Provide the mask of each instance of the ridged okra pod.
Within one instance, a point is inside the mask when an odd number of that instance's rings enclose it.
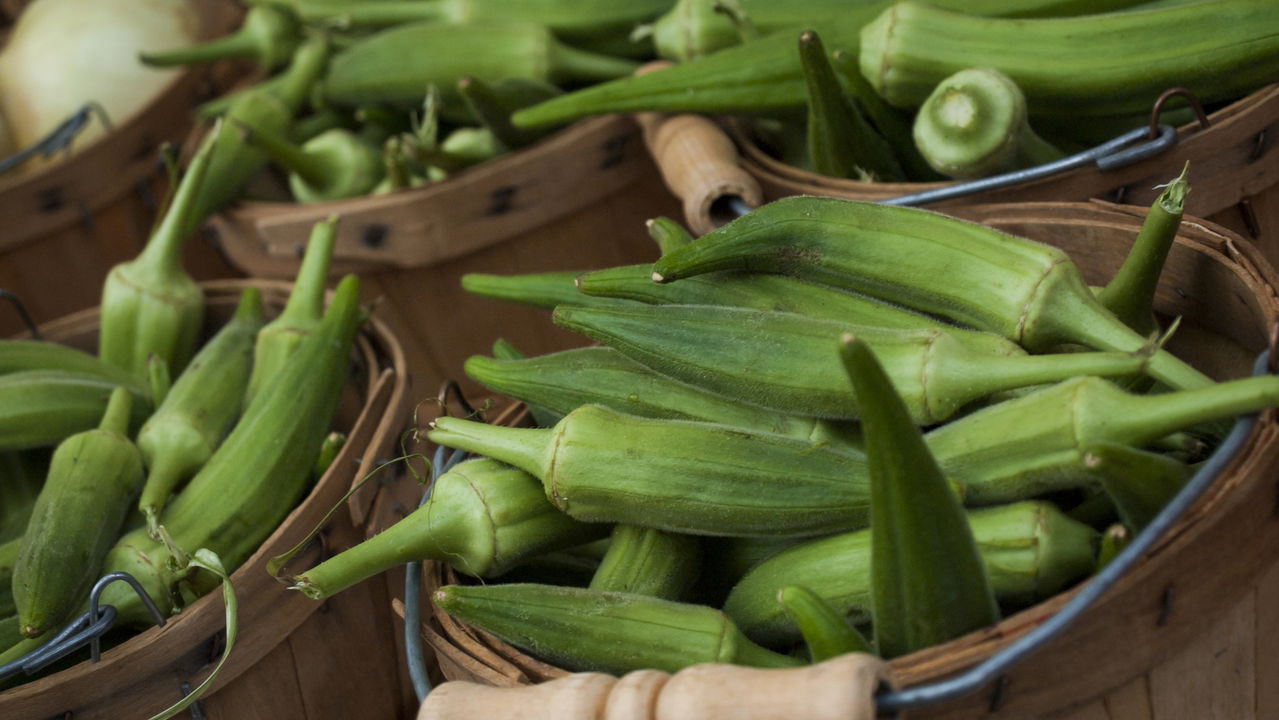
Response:
[[[869,123],[845,92],[832,66],[824,45],[815,31],[807,30],[799,35],[799,56],[807,90],[807,141],[809,164],[819,174],[839,178],[856,178],[869,181],[898,181],[904,179],[903,171],[891,148]]]
[[[521,360],[501,360],[479,356],[469,357],[463,366],[467,375],[488,388],[563,416],[586,404],[600,405],[622,413],[647,417],[699,420],[806,438],[815,432],[813,419],[790,416],[733,401],[702,391],[659,374],[607,347],[584,347]]]
[[[257,5],[247,10],[241,28],[228,35],[204,43],[169,51],[151,53],[142,52],[139,59],[146,65],[160,67],[193,64],[225,59],[251,59],[265,69],[270,70],[285,64],[302,39],[302,29],[295,15],[286,9],[270,5]]]
[[[1030,501],[970,511],[967,516],[991,586],[1000,604],[1015,608],[1055,594],[1071,582],[1086,575],[1093,568],[1096,531],[1067,517],[1048,502]],[[807,542],[779,552],[750,570],[732,590],[723,608],[749,637],[769,647],[799,640],[799,632],[775,601],[777,592],[788,585],[803,585],[825,599],[858,626],[871,622],[871,574],[870,570],[871,532],[867,529]]]
[[[360,41],[334,56],[324,83],[324,96],[331,102],[350,105],[377,103],[418,103],[427,84],[437,84],[446,103],[457,103],[456,81],[468,75],[492,81],[508,78],[529,78],[556,83],[571,81],[598,81],[629,75],[638,66],[633,62],[576,49],[559,42],[545,27],[527,22],[497,21],[456,26],[430,23],[413,23],[385,30]]]
[[[300,145],[292,143],[283,133],[271,128],[260,128],[246,124],[240,125],[248,142],[258,148],[270,158],[272,162],[288,171],[288,184],[294,199],[301,203],[316,203],[367,195],[384,178],[385,168],[381,151],[367,143],[351,131],[341,128],[327,130]]]
[[[589,404],[571,412],[552,429],[505,428],[456,418],[438,417],[427,437],[433,442],[486,455],[525,469],[542,480],[547,497],[566,514],[584,521],[624,523],[698,535],[816,535],[865,525],[867,506],[864,457],[857,451],[815,444],[807,440],[712,423],[634,417]]]
[[[661,254],[665,254],[679,247],[689,244],[695,240],[688,230],[671,218],[660,216],[646,221],[646,229],[650,237],[657,246]]]
[[[550,310],[557,305],[567,303],[578,304],[608,302],[580,293],[574,282],[580,271],[551,271],[540,273],[530,273],[515,275],[498,275],[482,273],[469,273],[462,276],[461,285],[466,291],[485,297],[519,303]]]
[[[1015,343],[993,334],[940,326],[929,330],[900,330],[816,319],[788,313],[690,305],[638,305],[621,307],[558,307],[554,314],[555,324],[593,337],[660,374],[716,395],[783,413],[833,419],[857,419],[861,403],[850,386],[834,347],[843,333],[850,332],[870,345],[883,364],[917,424],[930,425],[946,419],[967,404],[1001,390],[1050,382],[1080,375],[1131,375],[1141,371],[1146,357],[1127,353],[1074,353],[1028,356]]]
[[[48,452],[39,451],[0,451],[0,544],[20,537],[24,532],[47,471]],[[0,587],[7,587],[8,583],[0,578]]]
[[[59,370],[27,370],[0,375],[0,452],[56,445],[73,434],[94,428],[98,425],[112,392],[117,385],[100,377]],[[150,404],[144,393],[134,389],[130,428],[139,427],[150,412]]]
[[[876,650],[882,657],[891,658],[940,643],[999,621],[999,610],[960,501],[935,460],[879,361],[866,343],[846,334],[840,341],[839,355],[860,403],[870,488],[871,576],[871,602]]]
[[[509,584],[480,586],[444,586],[432,596],[436,604],[455,617],[483,629],[555,665],[577,671],[600,671],[619,675],[647,667],[672,673],[694,664],[713,662],[759,667],[791,667],[805,664],[801,660],[769,651],[745,638],[723,612],[712,608],[637,595],[533,584]]]
[[[1024,94],[1008,76],[992,67],[965,68],[942,80],[919,108],[913,127],[914,145],[936,171],[951,178],[977,178],[1061,160],[1063,153],[1036,134],[1029,124]]]
[[[798,627],[808,651],[810,660],[815,663],[850,652],[876,653],[871,644],[849,621],[846,617],[821,596],[802,586],[788,586],[778,591],[777,601],[792,622]]]
[[[1083,465],[1096,474],[1104,491],[1111,499],[1125,525],[1134,532],[1140,532],[1184,486],[1192,474],[1191,467],[1177,460],[1160,454],[1139,450],[1123,445],[1101,442],[1085,449],[1082,458]]]
[[[19,628],[16,614],[17,610],[12,591],[12,579],[17,560],[22,543],[22,537],[19,536],[0,543],[0,619],[11,618],[15,629]],[[0,651],[5,647],[0,642]]]
[[[74,435],[59,444],[53,455],[47,477],[27,527],[13,572],[13,593],[23,635],[35,638],[67,619],[87,598],[90,588],[100,576],[104,558],[117,537],[129,507],[143,480],[143,466],[139,451],[128,438],[132,397],[126,389],[115,389],[98,428]]]
[[[286,304],[280,314],[262,327],[258,333],[253,352],[252,369],[244,400],[246,406],[281,368],[285,366],[307,335],[320,325],[324,316],[324,301],[330,266],[336,241],[337,217],[331,217],[318,223],[312,228],[305,253]]]
[[[308,335],[289,362],[252,401],[227,437],[187,486],[171,499],[160,518],[175,546],[187,554],[204,547],[216,553],[230,571],[241,564],[279,524],[306,489],[315,460],[333,417],[347,381],[350,351],[363,316],[359,303],[359,279],[349,275],[339,282],[322,324]],[[137,577],[163,611],[173,608],[172,590],[189,572],[165,544],[151,539],[143,527],[125,534],[108,553],[105,571],[125,570]],[[145,626],[152,620],[131,589],[116,584],[105,590],[103,601],[117,606],[123,622]]]
[[[1101,378],[1083,377],[1065,381],[1026,396],[989,406],[928,432],[928,444],[948,473],[964,485],[967,505],[984,505],[1035,496],[1049,491],[1083,486],[1097,481],[1082,464],[1082,452],[1097,443],[1115,443],[1137,448],[1148,447],[1174,432],[1279,405],[1279,377],[1264,376],[1227,381],[1198,389],[1147,395],[1129,393]]]
[[[617,525],[613,529],[609,546],[589,584],[591,590],[629,593],[671,600],[682,600],[699,573],[702,555],[699,540],[691,536],[629,525]]]
[[[909,0],[894,4],[862,29],[860,65],[866,78],[892,105],[917,107],[943,78],[967,67],[990,66],[1007,74],[1025,93],[1030,115],[1066,115],[1077,118],[1146,110],[1167,87],[1186,87],[1205,103],[1241,96],[1272,80],[1279,68],[1279,35],[1272,31],[1279,21],[1279,5],[1253,0],[1214,0],[1141,12],[1107,13],[1068,18],[1020,20],[979,18]]]
[[[585,295],[632,300],[653,304],[715,305],[789,312],[843,322],[910,329],[934,328],[941,324],[940,320],[871,297],[783,275],[769,275],[747,272],[718,272],[686,278],[677,283],[658,284],[652,281],[651,265],[630,265],[579,274],[576,281],[578,289]]]
[[[862,75],[858,63],[857,53],[838,50],[831,54],[832,66],[842,79],[853,102],[867,117],[876,130],[892,148],[907,178],[914,181],[933,181],[945,179],[942,175],[936,172],[920,154],[914,143],[912,121],[908,113],[893,107],[883,100]]]
[[[207,182],[212,161],[212,149],[204,146],[193,158],[174,195],[172,202],[141,253],[133,260],[113,266],[105,281],[102,290],[99,356],[106,362],[134,374],[140,381],[147,376],[148,357],[154,354],[165,361],[173,378],[179,374],[196,350],[204,311],[203,292],[182,266],[182,248],[186,238],[204,216],[196,217],[198,199],[209,189]]]
[[[451,564],[456,571],[478,577],[498,576],[537,554],[563,549],[606,536],[611,529],[608,525],[583,523],[566,516],[547,501],[540,483],[526,472],[486,457],[464,461],[435,479],[430,498],[415,511],[382,532],[330,558],[293,579],[293,588],[319,601],[379,573],[411,561],[430,559]]]
[[[95,356],[76,348],[51,342],[30,340],[0,340],[0,375],[25,370],[62,370],[86,376],[96,376],[105,381],[141,390],[139,379],[129,372],[110,364]]]
[[[1186,177],[1189,167],[1188,163],[1180,176],[1169,183],[1156,199],[1149,210],[1131,250],[1115,275],[1097,295],[1100,303],[1139,333],[1150,334],[1158,329],[1153,312],[1153,304],[1159,278],[1167,255],[1173,245],[1180,225],[1186,197],[1190,189]]]
[[[1148,342],[1099,304],[1083,280],[1078,268],[1061,249],[926,210],[828,198],[796,197],[772,202],[702,237],[698,242],[659,259],[653,266],[653,278],[660,283],[727,269],[788,274],[873,296],[1007,337],[1034,353],[1064,343],[1076,343],[1097,349],[1130,352],[1143,348]],[[1185,389],[1209,385],[1212,380],[1162,349],[1149,358],[1148,373],[1172,387]]]
[[[208,341],[176,381],[164,400],[139,431],[136,441],[148,473],[138,504],[150,530],[155,529],[161,509],[180,481],[194,474],[211,456],[239,414],[251,367],[254,341],[262,323],[261,292],[254,287],[242,292],[238,307],[229,322]]]
[[[224,121],[210,130],[201,141],[201,148],[212,147],[213,154],[206,190],[201,193],[184,234],[191,234],[206,217],[238,197],[246,183],[260,172],[266,163],[266,156],[260,149],[248,143],[237,122],[262,130],[285,132],[297,111],[312,92],[312,87],[324,73],[330,50],[328,36],[317,34],[306,39],[293,54],[289,67],[277,78],[254,87],[237,95],[227,106]]]

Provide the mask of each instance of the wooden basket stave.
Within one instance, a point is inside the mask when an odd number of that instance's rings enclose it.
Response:
[[[403,352],[394,334],[375,316],[357,336],[353,374],[338,411],[336,423],[349,437],[330,469],[232,577],[239,600],[240,638],[202,705],[208,718],[347,718],[374,711],[378,717],[400,717],[410,702],[398,674],[399,660],[392,647],[368,643],[366,639],[394,632],[386,583],[371,580],[323,604],[289,591],[266,572],[266,561],[288,549],[319,524],[350,488],[384,459],[398,454],[398,439],[408,418],[410,400]],[[62,717],[66,712],[79,719],[150,716],[182,698],[184,685],[198,686],[219,658],[224,620],[221,591],[205,595],[161,627],[154,627],[103,653],[100,663],[81,662],[65,670],[0,693],[0,717],[27,718]],[[373,482],[353,496],[350,513],[338,513],[295,562],[309,564],[363,539],[379,483]],[[276,281],[227,280],[203,283],[210,317],[229,319],[242,288],[261,287],[269,318],[281,310],[292,285]],[[93,350],[99,313],[95,307],[41,327],[44,338]]]
[[[1279,647],[1267,647],[1261,630],[1279,626],[1279,613],[1267,611],[1279,592],[1279,565],[1265,552],[1279,543],[1272,473],[1279,464],[1279,423],[1269,410],[1220,479],[1138,565],[1071,629],[1014,667],[998,689],[998,708],[992,710],[992,689],[954,702],[909,712],[911,717],[1036,717],[1059,713],[1071,720],[1190,717],[1181,710],[1225,704],[1239,711],[1226,717],[1256,717],[1279,694],[1266,690],[1266,672],[1279,666]],[[1173,349],[1220,378],[1246,375],[1279,316],[1279,281],[1257,250],[1229,230],[1191,218],[1183,228],[1160,285],[1157,308],[1163,315],[1183,314],[1183,327],[1203,330],[1176,339]],[[1144,209],[1096,202],[992,205],[964,208],[964,216],[1066,248],[1091,282],[1104,282],[1138,229]],[[445,677],[503,687],[539,682],[567,674],[483,632],[459,622],[431,604],[422,632],[434,649]],[[894,672],[901,685],[918,685],[949,676],[984,659],[1042,623],[1079,591],[1075,589],[1006,618],[995,627],[892,661]],[[424,595],[459,578],[447,566],[432,563],[424,578]],[[1226,682],[1224,689],[1183,680],[1192,669]],[[1223,655],[1236,665],[1214,670],[1215,655]],[[1145,707],[1146,715],[1123,714],[1135,706]],[[1241,656],[1250,659],[1245,668],[1236,667]],[[1216,366],[1203,360],[1218,355]]]

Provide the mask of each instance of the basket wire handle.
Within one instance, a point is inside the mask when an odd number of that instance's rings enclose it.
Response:
[[[92,118],[96,117],[107,130],[111,130],[113,125],[104,108],[97,101],[89,101],[45,136],[33,144],[7,157],[0,160],[0,173],[6,172],[22,164],[38,154],[48,158],[60,151],[69,151],[72,142],[78,134],[82,132]]]
[[[121,581],[128,583],[138,595],[159,626],[165,625],[166,619],[135,577],[125,572],[114,572],[100,578],[95,584],[90,594],[90,609],[72,621],[47,642],[35,650],[0,667],[0,680],[22,673],[31,675],[87,644],[91,645],[91,661],[95,663],[100,660],[100,639],[113,625],[118,613],[114,605],[100,605],[101,592],[111,583]]]
[[[14,308],[27,328],[33,339],[38,340],[43,340],[38,327],[33,320],[25,305],[15,293],[5,289],[0,289],[0,297],[8,301]]]
[[[964,673],[938,682],[877,695],[876,702],[880,714],[891,714],[974,694],[993,681],[1000,681],[1000,688],[1005,687],[1004,674],[1013,666],[1064,632],[1137,563],[1140,558],[1169,530],[1191,505],[1199,499],[1229,465],[1251,433],[1259,415],[1251,414],[1239,417],[1228,436],[1204,463],[1186,485],[1108,566],[1096,575],[1060,610],[1040,625]],[[1264,375],[1270,370],[1274,344],[1255,361],[1253,375]]]

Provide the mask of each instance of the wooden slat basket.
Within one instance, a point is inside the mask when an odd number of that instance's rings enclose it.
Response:
[[[1274,479],[1279,465],[1279,427],[1274,410],[1263,414],[1221,475],[1165,535],[1065,633],[1039,647],[990,687],[968,697],[906,712],[911,718],[1064,718],[1084,720],[1275,717],[1279,712],[1279,690],[1270,680],[1279,670],[1279,643],[1274,640],[1279,621],[1279,530]],[[1219,380],[1250,375],[1257,355],[1270,346],[1272,329],[1279,318],[1279,279],[1254,247],[1233,232],[1206,221],[1185,219],[1159,285],[1155,309],[1164,318],[1183,317],[1169,349]],[[1139,228],[1146,209],[1094,201],[1087,203],[1026,203],[964,207],[964,217],[1066,249],[1091,284],[1104,284],[1118,267]],[[568,674],[428,604],[421,633],[435,652],[443,677],[505,687],[541,682]],[[1009,617],[992,627],[890,662],[896,682],[904,688],[928,684],[974,666],[1041,625],[1087,585],[1082,585]],[[442,564],[427,564],[422,597],[460,578]]]
[[[1178,140],[1168,151],[1105,173],[1092,165],[1046,178],[939,202],[928,207],[945,211],[972,204],[1038,201],[1079,201],[1096,198],[1137,205],[1149,205],[1159,193],[1157,187],[1175,178],[1189,161],[1191,190],[1187,198],[1186,212],[1227,226],[1259,245],[1268,261],[1279,265],[1279,143],[1279,85],[1269,85],[1208,115],[1206,127],[1197,121],[1178,128]],[[753,186],[743,194],[758,194],[765,202],[792,195],[819,195],[873,201],[941,188],[954,182],[908,183],[874,183],[825,176],[780,162],[753,140],[739,124],[727,123],[733,142],[697,140],[694,150],[679,147],[678,141],[667,141],[660,149],[670,154],[657,160],[672,187],[684,187],[688,193],[715,192],[717,187]],[[707,232],[717,223],[709,216],[710,200],[685,197],[689,223],[697,233]],[[682,176],[692,172],[703,172],[706,163],[718,166],[725,174],[709,182],[687,182]],[[692,152],[692,157],[680,157],[680,152]]]
[[[166,181],[158,152],[163,142],[181,142],[190,129],[194,107],[232,79],[239,72],[234,65],[220,64],[183,70],[151,102],[130,117],[112,118],[113,129],[79,150],[71,158],[27,172],[20,168],[0,176],[0,215],[5,221],[5,231],[0,237],[0,287],[18,296],[36,322],[45,322],[98,304],[103,279],[114,264],[134,258],[146,242]],[[190,0],[201,18],[200,37],[212,38],[237,25],[244,9],[232,0]],[[187,265],[198,280],[234,275],[212,245],[195,241],[186,248]],[[22,329],[20,317],[7,307],[0,308],[0,337]],[[6,12],[13,13],[22,2],[5,5]]]
[[[313,224],[332,215],[340,216],[332,273],[358,272],[365,281],[366,297],[383,299],[379,310],[405,346],[414,380],[419,388],[435,389],[446,377],[458,375],[464,357],[487,350],[494,338],[490,326],[472,322],[439,322],[440,314],[468,318],[490,313],[498,305],[461,290],[458,279],[467,272],[519,273],[576,267],[587,269],[648,259],[654,251],[643,230],[646,218],[679,212],[677,203],[662,186],[631,117],[609,116],[580,122],[529,147],[463,171],[444,181],[387,195],[321,203],[243,202],[213,217],[211,223],[225,252],[238,269],[254,277],[285,277],[294,274]],[[566,333],[545,327],[531,308],[510,308],[507,339],[529,352],[546,352],[564,345]]]
[[[411,695],[401,682],[397,652],[389,639],[394,633],[386,584],[375,578],[323,604],[289,591],[266,571],[266,561],[292,547],[322,522],[353,485],[387,458],[397,456],[399,437],[409,417],[410,403],[404,354],[395,335],[375,315],[357,335],[350,379],[334,425],[348,436],[338,457],[309,493],[249,559],[231,575],[239,601],[239,634],[234,650],[199,708],[209,720],[392,718],[403,717],[411,705]],[[206,594],[161,627],[154,627],[104,652],[99,663],[84,662],[0,693],[0,718],[146,718],[170,706],[206,677],[221,655],[224,627],[223,593],[216,591]],[[353,496],[350,512],[338,513],[297,560],[309,564],[362,540],[375,496],[387,486],[372,481]],[[203,283],[210,320],[220,324],[231,316],[242,288],[261,287],[268,319],[281,311],[292,285],[284,282],[225,280]],[[93,308],[45,325],[41,330],[44,338],[93,351],[97,343],[98,310]]]

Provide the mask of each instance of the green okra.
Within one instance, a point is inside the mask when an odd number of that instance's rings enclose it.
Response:
[[[500,338],[494,342],[492,351],[496,361],[519,361],[526,360],[527,356],[510,342]],[[530,412],[537,427],[551,427],[561,418],[562,414],[535,403],[526,402]]]
[[[892,658],[940,643],[999,621],[999,609],[959,498],[947,480],[905,405],[868,343],[846,334],[839,342],[839,355],[860,405],[870,490],[871,600],[875,645],[881,657]]]
[[[520,303],[550,310],[561,304],[607,303],[611,301],[584,294],[578,290],[575,280],[581,272],[570,270],[502,276],[482,273],[469,273],[462,276],[461,285],[466,291],[486,297]]]
[[[579,274],[576,281],[577,287],[585,295],[638,301],[653,304],[713,305],[782,311],[843,322],[907,329],[932,329],[943,323],[938,319],[867,296],[782,275],[769,275],[746,272],[720,272],[686,278],[677,283],[660,284],[652,282],[650,265],[630,265]]]
[[[518,466],[542,480],[547,497],[562,511],[582,521],[623,523],[700,535],[817,535],[865,525],[867,509],[864,457],[858,452],[802,439],[712,423],[635,417],[588,404],[567,414],[553,429],[501,428],[463,419],[443,417],[435,420],[427,437],[434,443],[478,453]]]
[[[1112,499],[1122,521],[1132,532],[1140,532],[1186,484],[1192,475],[1192,468],[1176,459],[1114,443],[1100,442],[1083,449],[1082,462],[1085,467],[1096,474],[1105,493]]]
[[[1114,523],[1106,528],[1100,537],[1095,571],[1099,572],[1113,561],[1133,539],[1133,534],[1131,530],[1121,523]]]
[[[147,477],[138,502],[149,530],[155,531],[160,511],[179,482],[192,475],[207,461],[239,415],[252,364],[254,343],[263,322],[261,292],[254,287],[244,290],[233,317],[200,350],[138,433],[136,443],[147,469]]]
[[[48,457],[44,451],[0,451],[0,543],[9,542],[23,534],[46,474]],[[0,588],[8,587],[8,582],[0,578]]]
[[[821,596],[802,586],[788,586],[778,591],[777,601],[789,618],[798,628],[804,639],[811,662],[816,663],[850,652],[875,653],[871,643],[850,623],[848,619]]]
[[[302,104],[310,97],[314,85],[324,73],[330,50],[330,43],[327,35],[315,34],[304,41],[293,54],[291,64],[278,78],[259,85],[235,97],[228,105],[224,113],[225,121],[215,127],[201,140],[201,149],[210,148],[212,153],[206,189],[197,198],[196,207],[183,231],[185,236],[195,231],[205,218],[237,198],[247,182],[258,175],[267,162],[266,155],[258,148],[248,143],[238,123],[246,124],[256,129],[285,133]]]
[[[16,613],[11,612],[7,614],[0,614],[0,653],[3,653],[23,641],[24,637],[21,633],[21,629],[19,623]],[[0,689],[4,688],[4,684],[0,683]]]
[[[529,78],[554,83],[603,80],[629,75],[638,65],[632,61],[595,54],[562,44],[541,25],[524,22],[490,22],[456,25],[416,23],[390,28],[364,39],[333,56],[324,84],[324,98],[337,104],[417,103],[427,84],[437,84],[446,103],[457,103],[456,84],[461,77],[468,75],[491,81],[507,78]]]
[[[911,115],[889,105],[870,85],[861,73],[856,53],[837,50],[831,54],[831,64],[842,80],[853,104],[867,116],[871,123],[892,149],[907,179],[922,182],[944,180],[944,176],[934,170],[920,154],[914,143]]]
[[[73,434],[92,429],[98,425],[114,388],[122,387],[96,376],[88,376],[61,370],[26,370],[0,375],[0,452],[56,445]],[[150,412],[150,403],[145,393],[132,388],[133,398],[130,429],[139,427]]]
[[[1190,189],[1186,177],[1189,167],[1188,162],[1180,176],[1170,182],[1156,199],[1148,212],[1132,248],[1114,277],[1097,295],[1099,302],[1136,331],[1148,335],[1159,330],[1153,311],[1153,303],[1161,271],[1168,253],[1174,244],[1183,213],[1186,196]]]
[[[104,572],[126,571],[135,576],[164,614],[173,610],[175,587],[192,575],[184,555],[203,547],[219,555],[229,572],[240,565],[284,519],[308,486],[314,464],[347,383],[351,349],[364,314],[359,304],[360,284],[358,277],[346,276],[338,283],[323,322],[304,339],[286,366],[254,397],[225,440],[190,482],[168,502],[159,520],[168,534],[167,543],[150,539],[144,527],[125,533],[107,555]],[[117,584],[106,588],[102,601],[116,606],[122,623],[146,627],[154,622],[131,588]]]
[[[799,57],[807,89],[807,130],[806,135],[809,163],[817,173],[836,178],[854,178],[870,181],[898,181],[904,179],[904,173],[892,149],[871,125],[845,93],[818,34],[812,30],[806,30],[799,37]]]
[[[557,666],[576,671],[598,671],[620,675],[633,670],[650,668],[673,673],[690,665],[712,662],[759,667],[795,667],[803,661],[759,647],[741,634],[725,614],[713,608],[630,594],[531,584],[508,584],[480,586],[448,585],[434,592],[433,601],[452,616],[485,630]]]
[[[1036,134],[1028,122],[1025,97],[1012,79],[995,68],[975,67],[961,70],[939,82],[920,107],[913,125],[913,144],[934,170],[951,178],[977,178],[1054,162],[1065,156],[1062,152]]]
[[[172,387],[172,377],[167,363],[157,355],[153,354],[148,357],[147,366],[147,385],[153,405],[157,407],[163,403]]]
[[[140,381],[147,376],[149,357],[154,354],[165,362],[171,376],[178,376],[197,348],[204,310],[203,292],[182,266],[182,250],[184,241],[199,222],[195,217],[199,198],[207,191],[213,149],[205,147],[196,153],[159,225],[152,233],[143,251],[133,260],[115,265],[104,280],[100,312],[99,357],[107,363],[132,373]]]
[[[617,525],[613,529],[609,546],[589,584],[591,590],[629,593],[671,600],[681,600],[692,586],[700,571],[702,552],[699,540],[691,536],[629,525]]]
[[[539,482],[526,472],[494,460],[483,458],[464,461],[435,479],[429,500],[409,515],[377,535],[330,558],[293,579],[292,587],[315,600],[326,598],[365,579],[407,562],[428,559],[449,563],[456,571],[481,578],[500,575],[533,556],[578,545],[607,535],[611,529],[608,525],[579,522],[565,515],[548,502]]]
[[[646,417],[699,420],[810,439],[816,430],[812,419],[784,415],[719,397],[670,379],[607,347],[585,347],[519,360],[505,360],[476,356],[467,359],[463,368],[469,377],[495,391],[549,411],[560,417],[584,405],[593,404],[631,415]]]
[[[909,0],[894,4],[861,30],[860,66],[869,83],[891,104],[901,107],[917,107],[943,78],[967,67],[990,66],[1007,74],[1025,94],[1029,115],[1067,115],[1078,118],[1145,110],[1167,87],[1189,88],[1203,103],[1239,97],[1271,81],[1279,69],[1279,35],[1272,30],[1279,21],[1279,5],[1251,0],[1216,0],[1139,12],[1095,14],[1069,18],[1017,19],[979,18]]]
[[[248,142],[266,154],[273,163],[287,170],[289,188],[295,200],[302,203],[316,203],[367,195],[384,178],[385,166],[381,152],[367,143],[354,133],[343,128],[329,129],[300,145],[291,142],[281,134],[265,128],[258,128],[245,123],[241,127]]]
[[[93,583],[98,580],[105,556],[118,535],[129,507],[143,480],[143,466],[139,451],[128,438],[133,397],[126,388],[115,388],[98,428],[75,434],[60,443],[54,452],[45,483],[37,499],[15,563],[12,580],[13,594],[23,635],[34,638],[65,621],[87,598]]]
[[[991,333],[941,327],[925,330],[904,330],[823,320],[788,313],[715,306],[638,304],[614,307],[559,306],[554,313],[555,324],[594,338],[660,374],[721,397],[783,413],[832,419],[857,419],[862,403],[850,387],[834,348],[842,333],[850,332],[869,344],[884,364],[917,425],[930,425],[946,419],[969,403],[1008,388],[1051,382],[1079,375],[1132,375],[1141,372],[1146,356],[1126,353],[1068,353],[1034,356],[1025,354],[1015,343]]]
[[[731,270],[788,274],[861,292],[1007,337],[1034,353],[1067,342],[1099,349],[1133,353],[1149,343],[1099,304],[1083,280],[1078,268],[1063,250],[931,211],[830,198],[794,197],[772,202],[702,237],[699,241],[659,259],[653,266],[653,280],[663,283],[709,272]],[[1186,389],[1207,386],[1213,381],[1166,351],[1158,350],[1149,359],[1147,373],[1173,388]]]
[[[1086,449],[1100,443],[1115,443],[1137,448],[1147,447],[1173,432],[1279,405],[1279,378],[1266,376],[1232,380],[1197,389],[1147,395],[1130,393],[1099,377],[1082,377],[1062,382],[1024,397],[989,406],[932,430],[928,435],[928,444],[949,474],[965,486],[965,502],[970,505],[987,505],[1095,483],[1096,479],[1081,462]]]
[[[19,628],[18,621],[16,615],[17,610],[12,591],[12,577],[22,543],[22,537],[19,535],[0,544],[0,618],[6,618],[11,619],[15,630]],[[6,646],[0,641],[0,650]],[[8,620],[0,620],[1,623]]]
[[[273,376],[287,364],[307,335],[320,325],[324,317],[324,300],[336,239],[337,216],[332,216],[313,225],[304,255],[288,299],[281,314],[260,328],[254,347],[252,367],[244,398],[246,407],[263,389]]]
[[[467,74],[457,81],[457,91],[471,112],[502,146],[509,149],[518,149],[531,144],[553,132],[555,128],[528,129],[516,128],[509,120],[513,112],[562,94],[560,90],[553,85],[533,79],[521,78],[508,79],[493,83]]]
[[[751,639],[770,647],[798,640],[801,634],[776,602],[777,592],[786,586],[803,585],[819,595],[858,626],[871,622],[871,530],[865,529],[803,543],[782,551],[758,564],[733,588],[723,606],[725,611]],[[990,584],[1000,604],[1014,609],[1055,594],[1093,569],[1096,531],[1065,516],[1048,502],[1028,501],[967,512],[967,517]]]
[[[619,79],[564,95],[519,112],[512,119],[517,126],[531,127],[563,123],[589,115],[643,111],[757,114],[801,108],[805,101],[805,88],[792,33],[772,31],[764,14],[774,8],[781,10],[791,4],[774,0],[740,1],[752,22],[765,36],[696,58],[657,73]],[[816,14],[803,12],[779,22],[775,28],[799,31],[805,26],[819,26],[828,49],[858,55],[862,27],[892,5],[889,1],[854,5],[826,0],[834,5],[836,12]],[[994,0],[979,7],[971,0],[937,0],[937,4],[972,13],[989,15],[1032,14],[1038,6],[1046,15],[1056,6],[1075,4],[1069,0],[1046,0],[1031,3],[1024,0]],[[1104,6],[1127,6],[1137,0],[1097,0]],[[737,40],[738,32],[719,33],[719,37]],[[1031,51],[1037,50],[1032,44],[1025,45]],[[1021,43],[1016,38],[1006,43]]]
[[[189,47],[154,53],[143,52],[138,56],[142,63],[150,66],[163,67],[200,63],[226,59],[251,59],[264,68],[270,70],[285,64],[302,40],[302,27],[292,12],[272,5],[260,5],[249,8],[240,29],[226,36]]]
[[[0,340],[0,375],[23,370],[63,370],[87,376],[97,376],[103,380],[141,390],[139,380],[132,373],[105,362],[94,355],[72,347],[51,342],[31,340]]]
[[[495,359],[501,361],[510,361],[527,359],[527,355],[512,343],[503,338],[499,338],[493,342],[492,352]]]
[[[681,225],[675,220],[665,217],[657,217],[646,220],[646,229],[650,237],[657,245],[660,253],[664,254],[692,242],[696,239]]]

